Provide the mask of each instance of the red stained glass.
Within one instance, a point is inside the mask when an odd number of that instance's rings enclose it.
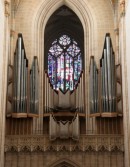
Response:
[[[49,77],[54,89],[59,90],[59,88],[63,90],[61,91],[66,91],[67,89],[72,90],[73,90],[78,82],[79,78],[82,68],[82,64],[81,51],[79,47],[78,46],[77,42],[73,39],[66,35],[62,35],[60,38],[55,40],[49,50],[48,55],[48,71]]]

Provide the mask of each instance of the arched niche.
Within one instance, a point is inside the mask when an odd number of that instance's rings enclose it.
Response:
[[[47,69],[47,60],[49,48],[50,48],[53,41],[57,39],[62,35],[68,35],[70,38],[75,40],[78,44],[80,49],[81,49],[82,61],[84,62],[84,32],[82,24],[80,20],[76,14],[69,8],[67,6],[63,5],[54,12],[49,19],[46,25],[44,33],[44,68]],[[82,65],[84,68],[84,64]]]
[[[80,167],[79,164],[76,163],[68,159],[61,159],[59,160],[54,162],[50,165],[47,167]]]
[[[44,53],[45,48],[44,44],[45,42],[44,40],[45,28],[49,19],[54,12],[62,6],[64,5],[66,6],[76,14],[82,24],[84,33],[84,45],[83,43],[84,50],[83,48],[84,56],[84,63],[85,87],[84,86],[85,96],[86,97],[85,102],[87,107],[86,108],[86,113],[88,110],[89,105],[88,100],[88,87],[89,65],[89,58],[91,54],[92,56],[92,48],[94,44],[94,35],[93,37],[94,31],[94,24],[91,12],[86,3],[80,3],[79,1],[69,0],[64,1],[64,0],[58,1],[60,0],[53,0],[46,3],[46,2],[41,5],[35,17],[34,23],[35,21],[34,28],[34,38],[33,38],[35,42],[34,45],[34,54],[38,56],[39,62],[39,72],[40,70],[39,77],[39,88],[40,92],[39,97],[40,101],[39,102],[39,114],[43,114],[44,110],[44,67],[45,61],[44,63],[45,51]]]

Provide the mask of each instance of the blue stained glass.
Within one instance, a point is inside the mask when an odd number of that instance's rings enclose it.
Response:
[[[59,38],[59,43],[64,46],[69,45],[71,41],[70,39],[71,38],[66,35],[64,35]]]
[[[66,35],[62,35],[60,38],[55,40],[49,50],[48,57],[48,73],[49,77],[54,89],[59,90],[59,88],[63,90],[61,91],[65,91],[68,89],[73,90],[78,82],[82,69],[82,65],[81,52],[79,47],[78,46],[77,42],[72,39]]]
[[[78,55],[78,78],[80,76],[82,69],[82,64],[81,55]]]
[[[77,55],[80,51],[79,47],[75,46],[77,45],[73,43],[72,46],[71,44],[67,50],[70,55],[74,57],[77,56]]]
[[[70,56],[68,56],[67,53],[65,57],[66,63],[66,68],[65,66],[66,76],[65,78],[66,82],[66,91],[69,87],[70,77]]]
[[[57,91],[60,87],[63,91],[64,89],[64,55],[62,54],[61,56],[57,58]]]
[[[55,44],[49,49],[49,51],[52,55],[57,57],[57,56],[61,54],[63,50],[59,45]]]

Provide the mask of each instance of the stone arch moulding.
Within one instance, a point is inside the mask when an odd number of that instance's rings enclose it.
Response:
[[[89,56],[92,55],[92,50],[94,43],[93,36],[94,28],[94,24],[93,20],[92,15],[89,8],[88,8],[86,3],[83,0],[81,4],[81,2],[73,0],[54,0],[47,2],[49,1],[45,0],[39,7],[39,8],[36,13],[34,23],[34,36],[33,38],[35,42],[34,45],[34,55],[37,55],[39,60],[39,68],[40,72],[39,74],[40,80],[39,84],[40,92],[40,103],[39,110],[42,111],[43,111],[44,102],[43,101],[43,90],[44,84],[43,86],[43,81],[44,71],[43,73],[44,65],[44,32],[46,24],[52,14],[60,7],[64,5],[65,5],[75,12],[77,16],[78,16],[83,26],[84,32],[84,56],[85,64],[84,62],[85,76],[85,84],[87,88],[88,86],[88,75],[85,75],[88,73],[89,63]],[[88,89],[85,88],[85,96],[88,97]],[[86,103],[88,103],[87,100]]]
[[[68,159],[62,159],[55,161],[52,163],[50,163],[52,164],[47,167],[59,167],[63,165],[67,165],[69,167],[80,167],[80,165]]]

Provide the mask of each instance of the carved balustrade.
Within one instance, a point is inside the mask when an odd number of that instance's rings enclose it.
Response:
[[[123,152],[124,148],[124,144],[123,137],[122,135],[80,135],[80,139],[78,141],[74,141],[71,139],[64,140],[58,139],[54,141],[50,141],[49,139],[49,135],[26,135],[28,136],[22,135],[24,136],[16,135],[7,135],[5,139],[5,152],[13,151],[16,152],[24,152],[43,151],[41,152],[50,151],[77,151],[75,150],[84,151],[119,151]]]

